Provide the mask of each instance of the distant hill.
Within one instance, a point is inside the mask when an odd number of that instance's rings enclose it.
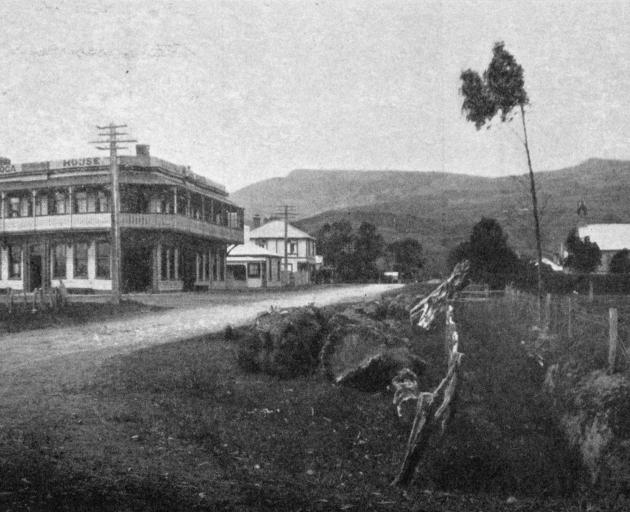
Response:
[[[346,219],[356,226],[365,221],[375,224],[388,242],[405,236],[417,238],[423,245],[432,270],[441,271],[449,250],[467,237],[473,224],[483,216],[497,218],[509,236],[509,242],[519,253],[533,255],[534,247],[529,183],[526,175],[492,178],[434,172],[428,173],[392,171],[319,171],[297,170],[282,178],[262,181],[231,194],[234,200],[245,207],[248,218],[254,213],[270,215],[278,205],[286,203],[295,205],[299,214],[298,226],[313,234],[325,223]],[[536,174],[542,212],[543,246],[547,253],[555,252],[577,220],[576,210],[578,201],[584,198],[588,211],[587,222],[630,222],[630,161],[591,159],[573,167]]]
[[[294,170],[287,177],[267,179],[242,188],[231,194],[232,200],[246,208],[246,215],[249,219],[255,214],[266,216],[273,214],[281,204],[291,204],[296,206],[300,217],[307,217],[331,209],[394,201],[405,198],[420,191],[425,194],[441,193],[448,190],[453,191],[488,187],[492,180],[466,175],[434,172],[388,171],[301,170],[300,170]]]

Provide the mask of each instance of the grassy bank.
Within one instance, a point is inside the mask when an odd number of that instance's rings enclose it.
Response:
[[[195,510],[333,510],[486,511],[582,510],[564,482],[548,484],[548,478],[560,465],[548,462],[561,452],[549,439],[543,409],[530,410],[527,380],[515,380],[508,389],[510,371],[496,375],[492,347],[485,333],[472,331],[475,321],[461,325],[471,333],[463,338],[467,387],[451,428],[422,472],[418,484],[405,493],[389,486],[400,465],[409,428],[396,419],[390,393],[367,393],[331,385],[318,376],[284,380],[244,372],[236,366],[236,343],[218,335],[158,346],[108,358],[95,358],[93,354],[60,359],[13,374],[0,393],[0,510],[190,511]],[[433,363],[421,385],[431,390],[443,372],[440,363],[443,334],[438,330],[416,338],[417,351]],[[518,499],[514,504],[505,501],[513,493]]]
[[[147,305],[131,300],[125,300],[117,305],[107,302],[71,302],[61,307],[54,309],[47,308],[43,309],[39,303],[34,310],[31,303],[15,302],[10,310],[6,300],[0,304],[0,332],[19,332],[30,330],[77,325],[117,318],[123,319],[138,316],[166,309],[158,306]]]

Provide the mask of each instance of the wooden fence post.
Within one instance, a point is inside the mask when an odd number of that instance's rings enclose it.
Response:
[[[593,302],[594,298],[594,287],[592,279],[590,279],[589,282],[588,300],[591,304]]]
[[[608,373],[611,374],[615,373],[618,348],[618,312],[616,308],[609,308],[609,341],[608,364]]]
[[[569,339],[573,339],[573,298],[570,294],[567,298],[569,299],[567,302],[567,335]]]
[[[547,293],[545,298],[544,323],[545,321],[544,329],[546,332],[550,330],[551,324],[551,294]]]

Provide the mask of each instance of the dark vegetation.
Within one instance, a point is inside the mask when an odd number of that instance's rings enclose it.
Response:
[[[418,278],[420,270],[423,266],[422,246],[418,240],[411,238],[397,240],[387,245],[373,224],[366,222],[362,222],[355,233],[350,223],[346,221],[341,221],[330,224],[324,224],[318,231],[316,236],[318,252],[323,256],[325,268],[322,272],[321,278],[343,282],[377,280],[383,271],[399,271],[401,278],[409,280]]]
[[[627,249],[623,249],[612,256],[609,266],[609,272],[615,274],[630,274],[630,251]]]
[[[572,229],[567,237],[565,244],[568,255],[565,261],[566,266],[577,272],[588,273],[595,271],[601,262],[601,252],[597,244],[593,242],[587,236],[583,241],[578,235],[577,229]]]
[[[560,440],[543,402],[539,402],[540,369],[525,356],[511,324],[503,322],[498,329],[487,325],[488,311],[457,311],[465,358],[461,400],[443,443],[433,448],[433,454],[406,495],[389,486],[399,467],[410,427],[396,418],[390,392],[368,392],[332,385],[320,372],[283,379],[239,368],[236,356],[251,330],[240,328],[230,330],[231,342],[218,335],[153,347],[94,363],[92,354],[68,361],[73,371],[63,372],[55,361],[47,379],[41,380],[42,367],[23,368],[3,400],[3,427],[0,433],[0,509],[17,511],[136,510],[173,511],[206,510],[305,510],[523,511],[604,510],[573,486],[574,458]],[[439,327],[428,333],[413,333],[413,350],[428,363],[420,386],[431,390],[444,374],[443,333]],[[375,309],[369,312],[376,318],[400,315],[397,309]],[[22,386],[42,388],[26,399]],[[505,503],[510,494],[518,498],[515,503]]]
[[[498,276],[491,284],[495,287],[505,286],[506,282],[501,282],[500,276],[520,273],[522,264],[515,252],[508,245],[507,238],[498,222],[493,219],[483,218],[473,226],[469,239],[456,247],[449,255],[448,262],[451,269],[461,261],[466,260],[470,261],[470,276],[472,280],[480,282],[488,280],[488,276]]]

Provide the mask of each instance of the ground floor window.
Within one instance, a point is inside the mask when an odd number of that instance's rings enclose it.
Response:
[[[103,241],[96,243],[96,278],[110,279],[111,246],[109,242]]]
[[[52,264],[53,268],[53,278],[66,278],[66,244],[62,243],[54,245],[51,252],[53,260]]]
[[[209,281],[209,274],[208,255],[206,251],[201,253],[197,253],[197,279],[201,281]]]
[[[176,249],[171,246],[163,245],[161,253],[161,276],[162,280],[171,280],[176,278],[175,273],[175,269],[177,264],[176,257]]]
[[[88,278],[88,254],[89,244],[86,242],[83,242],[74,244],[74,278],[80,278],[84,279]]]
[[[10,245],[8,248],[9,279],[21,279],[22,275],[22,247],[19,245]]]
[[[246,281],[246,269],[245,265],[230,265],[228,268],[234,280],[239,281]]]
[[[253,278],[259,278],[261,275],[260,264],[258,263],[249,263],[248,266],[248,277]]]

